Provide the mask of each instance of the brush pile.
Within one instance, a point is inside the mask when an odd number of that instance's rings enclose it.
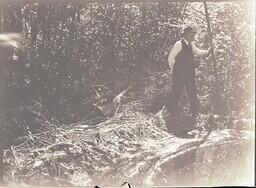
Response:
[[[253,136],[252,131],[248,130],[220,129],[213,130],[206,140],[202,142],[202,138],[184,139],[176,137],[166,131],[166,126],[163,118],[160,113],[155,115],[146,114],[139,111],[141,107],[140,101],[135,101],[122,106],[119,112],[106,121],[96,125],[88,125],[84,122],[60,127],[51,125],[47,131],[36,134],[31,134],[23,137],[23,142],[6,150],[4,154],[5,174],[5,180],[7,180],[9,185],[44,185],[63,186],[67,185],[92,186],[97,185],[108,186],[119,185],[126,180],[134,185],[176,185],[193,184],[198,185],[198,183],[206,185],[214,184],[222,178],[226,178],[223,184],[232,182],[239,177],[245,177],[241,174],[251,165],[242,163],[237,168],[237,161],[243,161],[248,157],[251,159],[247,152],[249,145],[253,140]],[[222,172],[221,177],[217,173],[221,170]],[[207,117],[203,118],[206,122]],[[240,170],[233,171],[235,168]]]

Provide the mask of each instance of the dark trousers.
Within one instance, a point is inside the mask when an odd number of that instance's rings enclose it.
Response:
[[[190,109],[194,118],[197,114],[198,112],[197,105],[198,107],[198,102],[196,89],[195,78],[195,72],[193,66],[179,65],[178,66],[174,66],[172,78],[172,90],[170,94],[169,101],[167,105],[167,107],[171,113],[176,108],[177,110],[177,105],[184,87],[186,88],[187,93],[190,104]]]

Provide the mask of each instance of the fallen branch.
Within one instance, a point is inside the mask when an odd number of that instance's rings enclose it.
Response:
[[[58,144],[54,144],[50,146],[47,146],[49,147],[45,150],[49,150],[53,152],[59,150],[67,149],[67,151],[70,147],[74,147],[74,145],[73,144],[65,143],[56,143]]]

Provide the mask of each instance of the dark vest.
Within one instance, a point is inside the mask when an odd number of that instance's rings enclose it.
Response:
[[[174,69],[178,69],[186,72],[190,72],[194,70],[194,55],[192,49],[188,47],[184,40],[181,40],[182,45],[182,49],[181,50],[177,55],[175,59]]]

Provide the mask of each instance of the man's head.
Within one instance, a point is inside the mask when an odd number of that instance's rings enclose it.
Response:
[[[183,32],[183,36],[186,40],[190,42],[194,40],[194,37],[196,33],[196,29],[194,27],[190,26],[189,26],[185,28]]]

